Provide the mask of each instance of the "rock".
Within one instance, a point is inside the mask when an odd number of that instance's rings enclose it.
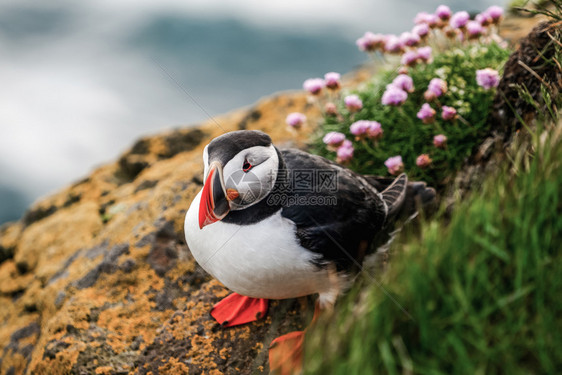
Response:
[[[273,337],[303,326],[304,320],[309,318],[297,300],[274,304],[268,317],[260,322],[233,329],[221,329],[209,314],[212,305],[230,293],[196,264],[185,243],[182,221],[192,199],[201,187],[203,170],[201,154],[207,140],[228,131],[240,128],[260,129],[270,134],[276,143],[303,145],[306,137],[289,132],[285,124],[286,114],[295,111],[305,112],[312,121],[319,115],[301,93],[289,93],[259,101],[251,110],[242,110],[216,119],[220,127],[213,121],[195,127],[175,130],[141,139],[116,162],[99,168],[86,178],[33,205],[22,220],[0,228],[0,337],[0,374],[77,374],[180,373],[188,368],[191,373],[258,373],[267,371],[267,348]]]
[[[134,179],[139,173],[150,165],[159,160],[171,158],[179,153],[193,150],[205,139],[210,135],[208,133],[198,128],[190,129],[179,129],[168,133],[160,137],[144,138],[136,142],[129,152],[125,153],[118,161],[122,177],[127,181]]]
[[[22,227],[21,223],[10,223],[0,227],[0,263],[7,259],[13,258],[14,252],[18,241],[21,234]]]
[[[498,87],[494,101],[491,121],[494,125],[494,130],[499,130],[506,134],[505,140],[510,136],[513,131],[520,129],[523,125],[521,119],[528,125],[532,122],[537,113],[548,113],[543,96],[543,86],[552,98],[557,97],[562,89],[562,70],[554,65],[553,59],[556,52],[555,45],[562,43],[562,34],[560,30],[560,22],[549,21],[541,23],[532,29],[530,33],[520,41],[520,45],[517,51],[512,54],[504,66],[504,72]],[[518,87],[526,89],[528,94],[536,104],[529,103],[519,92]]]

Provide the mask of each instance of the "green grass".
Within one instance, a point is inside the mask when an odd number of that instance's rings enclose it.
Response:
[[[411,179],[421,179],[434,186],[443,184],[445,179],[458,169],[489,130],[487,119],[495,90],[485,90],[478,86],[475,79],[476,70],[488,67],[500,69],[509,55],[509,51],[494,43],[483,45],[477,43],[464,46],[453,46],[440,53],[434,54],[434,61],[429,64],[420,64],[409,70],[409,74],[413,79],[416,90],[401,107],[382,106],[381,98],[386,86],[398,75],[395,71],[387,71],[379,74],[363,89],[357,93],[365,104],[362,110],[355,114],[350,114],[341,102],[339,106],[340,118],[326,116],[323,124],[315,136],[311,151],[334,160],[335,153],[327,150],[321,138],[329,131],[340,131],[353,140],[348,128],[355,120],[375,120],[381,122],[384,132],[383,139],[376,144],[372,141],[354,141],[355,153],[349,168],[364,174],[389,175],[383,161],[392,156],[401,155],[405,165],[405,171]],[[446,80],[449,88],[446,94],[439,99],[439,103],[431,103],[432,107],[437,111],[437,121],[432,124],[424,124],[415,116],[424,102],[423,95],[431,79],[436,77]],[[443,105],[455,107],[468,124],[458,120],[453,122],[441,120],[439,107]],[[420,169],[415,163],[417,156],[426,152],[433,160],[433,165],[427,169]],[[444,151],[433,146],[433,137],[441,132],[448,137],[448,147]]]
[[[361,275],[352,290],[338,301],[333,314],[324,315],[310,331],[306,341],[304,372],[310,374],[562,374],[562,132],[562,120],[557,126],[547,125],[559,116],[561,96],[555,91],[542,90],[542,98],[532,98],[524,84],[518,88],[522,97],[537,109],[535,122],[524,125],[511,146],[503,165],[454,206],[452,214],[439,214],[416,229],[410,226],[410,233],[401,233],[392,245],[390,269],[382,275]],[[401,108],[385,107],[379,102],[384,88],[397,74],[392,72],[382,73],[358,93],[364,102],[364,109],[353,117],[340,105],[340,118],[326,118],[313,143],[316,153],[332,158],[335,154],[325,149],[320,138],[329,131],[342,131],[350,140],[349,125],[359,119],[376,120],[382,123],[385,137],[377,145],[354,142],[356,153],[349,167],[365,174],[388,174],[382,162],[391,156],[402,155],[409,178],[422,179],[437,187],[444,187],[489,130],[488,117],[494,93],[477,87],[474,78],[474,71],[485,67],[500,68],[509,53],[495,44],[484,47],[456,47],[437,55],[433,63],[410,70],[417,90]],[[430,79],[438,75],[447,80],[450,89],[440,104],[456,107],[470,125],[440,121],[426,126],[415,116],[423,101],[422,95]],[[421,170],[415,166],[415,157],[422,153],[429,153],[434,161],[433,169]],[[448,149],[434,149],[430,141],[437,132],[448,135]],[[556,20],[562,19],[562,1],[554,0],[554,11],[537,10]],[[545,61],[554,69],[559,69],[560,51],[557,44],[553,61]]]
[[[538,135],[533,137],[533,147],[519,146],[510,162],[498,176],[490,176],[481,191],[473,192],[471,198],[459,203],[450,220],[437,218],[423,225],[421,234],[406,236],[397,244],[390,271],[382,277],[381,285],[410,315],[405,314],[380,288],[366,279],[338,303],[331,319],[322,319],[307,340],[305,372],[311,374],[552,374],[562,372],[562,193],[562,148],[560,123],[541,147]]]

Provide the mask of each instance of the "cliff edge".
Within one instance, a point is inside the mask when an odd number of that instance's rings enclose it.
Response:
[[[202,186],[202,151],[208,140],[225,132],[241,129],[257,129],[269,133],[276,145],[302,147],[309,132],[291,133],[283,122],[289,112],[305,112],[311,125],[320,119],[320,113],[301,92],[280,94],[265,99],[248,109],[243,109],[196,126],[142,138],[115,162],[96,169],[88,177],[33,205],[22,220],[0,227],[0,374],[112,374],[205,373],[210,374],[267,373],[267,348],[272,338],[305,326],[310,304],[308,299],[274,302],[266,319],[241,327],[222,329],[209,315],[211,306],[230,292],[200,268],[186,246],[183,231],[183,219],[192,199]],[[348,81],[350,85],[358,84],[367,73],[361,70]]]

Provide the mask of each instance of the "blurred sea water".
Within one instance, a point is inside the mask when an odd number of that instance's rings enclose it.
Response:
[[[433,11],[441,2],[405,0],[393,2],[361,0],[311,0],[306,2],[295,0],[260,2],[256,0],[198,0],[130,1],[112,2],[108,0],[75,2],[64,0],[54,0],[47,3],[6,0],[0,3],[0,223],[18,219],[34,200],[82,177],[96,166],[114,159],[138,137],[172,127],[187,126],[207,119],[206,112],[215,115],[251,104],[261,97],[281,90],[300,89],[304,80],[331,71],[346,73],[367,60],[366,56],[358,51],[354,42],[365,31],[399,33],[410,29],[414,15],[420,11]],[[453,10],[479,11],[498,2],[486,0],[449,2]],[[186,90],[196,103],[181,90]]]

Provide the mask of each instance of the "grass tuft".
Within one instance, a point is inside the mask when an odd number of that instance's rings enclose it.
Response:
[[[480,193],[459,204],[447,226],[439,217],[425,224],[420,236],[413,235],[401,239],[401,253],[393,261],[391,270],[383,278],[382,287],[411,315],[411,319],[376,285],[358,286],[339,303],[332,319],[321,321],[307,342],[306,373],[354,374],[377,373],[400,374],[433,374],[558,373],[562,367],[562,273],[562,215],[562,196],[559,191],[562,184],[562,122],[548,131],[536,129],[540,137],[519,134],[523,141],[517,144],[528,151],[513,150],[517,155],[499,176],[491,176]]]

